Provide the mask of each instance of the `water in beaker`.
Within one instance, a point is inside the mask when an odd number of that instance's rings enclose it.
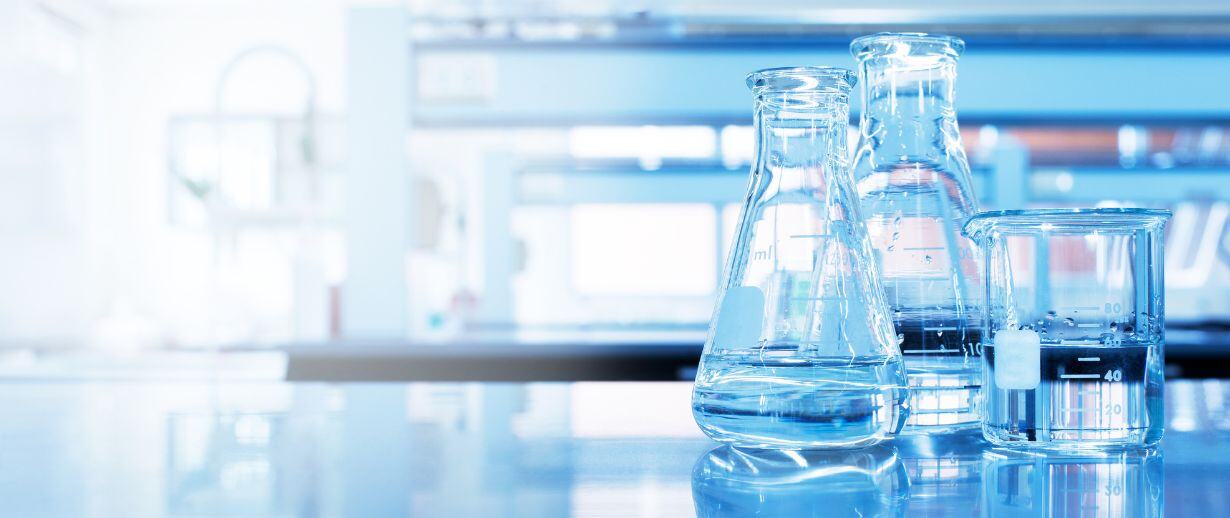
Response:
[[[857,447],[876,443],[899,429],[905,416],[906,379],[877,276],[867,235],[848,174],[845,150],[849,92],[855,80],[851,71],[835,68],[807,67],[766,70],[749,75],[748,83],[754,95],[757,147],[751,182],[725,272],[725,279],[695,382],[692,408],[698,425],[712,438],[746,447],[785,448]]]
[[[988,440],[1000,445],[1062,449],[1109,449],[1156,444],[1163,432],[1163,232],[1170,213],[1157,209],[1023,209],[982,213],[970,219],[965,229],[986,254],[987,298],[983,314],[985,372],[983,430]]]
[[[980,295],[977,250],[960,232],[961,226],[978,208],[953,106],[957,60],[965,45],[959,38],[915,33],[885,33],[857,38],[850,47],[859,62],[862,97],[859,141],[852,170],[879,264],[884,286],[909,377],[911,392],[909,429],[932,431],[973,427],[977,422],[977,393],[982,378],[977,346],[981,338],[976,323]]]

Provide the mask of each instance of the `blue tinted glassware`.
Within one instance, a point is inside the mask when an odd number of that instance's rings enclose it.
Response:
[[[904,418],[905,377],[858,203],[848,176],[846,150],[849,93],[856,79],[848,69],[805,67],[763,70],[747,77],[753,95],[757,144],[750,185],[725,271],[725,278],[695,382],[692,411],[701,429],[714,439],[747,447],[798,449],[856,447],[876,443],[898,430]]]
[[[985,258],[986,298],[982,319],[984,373],[982,429],[987,440],[1003,446],[1046,449],[1116,449],[1157,444],[1163,433],[1164,300],[1163,273],[1163,233],[1171,212],[1162,210],[1105,208],[1101,209],[1047,209],[984,212],[970,219],[964,230],[979,245]]]
[[[965,43],[954,37],[913,33],[883,33],[854,39],[850,49],[858,61],[862,95],[859,138],[852,170],[873,245],[908,375],[911,392],[911,416],[906,430],[939,431],[977,426],[977,391],[981,382],[977,327],[979,280],[977,250],[959,231],[966,218],[978,211],[969,167],[958,130],[954,101],[957,62]]]

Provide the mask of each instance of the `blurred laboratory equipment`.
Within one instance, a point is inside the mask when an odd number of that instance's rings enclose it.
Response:
[[[985,372],[983,430],[988,440],[1000,445],[1066,449],[1107,449],[1156,444],[1163,432],[1163,233],[1170,211],[1128,208],[1046,209],[983,212],[971,218],[964,229],[986,255],[987,302],[983,311]]]
[[[978,210],[969,166],[962,144],[953,107],[957,60],[964,48],[964,41],[954,37],[914,33],[882,33],[855,39],[850,50],[858,60],[862,92],[860,135],[852,170],[876,255],[901,350],[905,357],[911,391],[909,429],[920,426],[932,431],[974,426],[978,419],[977,398],[980,376],[977,327],[979,280],[977,250],[960,232],[961,224]]]
[[[1051,516],[1086,517],[1112,516],[1128,518],[1163,517],[1163,457],[1159,451],[1151,449],[1094,456],[1049,455],[1035,452],[1028,454],[995,450],[987,453],[983,473],[987,516],[1018,517]]]
[[[1230,216],[1230,205],[1224,201],[1206,200],[1183,200],[1172,207],[1174,215],[1169,225],[1165,255],[1168,306],[1166,312],[1170,322],[1203,323],[1211,316],[1227,314],[1230,310],[1230,298],[1226,294],[1225,257],[1222,251],[1222,243]]]
[[[898,431],[905,416],[906,382],[864,225],[846,169],[846,142],[849,93],[857,78],[847,69],[823,67],[763,69],[746,79],[755,99],[757,148],[750,186],[726,269],[726,277],[696,376],[693,403],[695,419],[705,433],[717,440],[752,447],[808,448],[855,447],[873,444]]]
[[[905,434],[895,439],[893,443],[901,463],[908,474],[910,489],[904,516],[939,516],[950,515],[955,508],[967,515],[980,515],[982,507],[981,494],[983,452],[989,445],[978,430],[970,428],[951,433],[937,434]]]
[[[787,516],[794,517],[817,516],[900,516],[910,490],[909,480],[894,450],[886,444],[849,452],[825,451],[806,451],[742,450],[724,445],[702,455],[693,468],[692,489],[697,517],[704,518],[747,516]]]
[[[1181,383],[1171,383],[1169,388],[1167,429],[1177,432],[1201,431],[1210,435],[1222,434],[1230,430],[1230,392],[1221,380],[1206,379]]]

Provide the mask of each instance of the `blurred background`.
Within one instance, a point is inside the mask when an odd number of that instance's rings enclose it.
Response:
[[[1230,120],[1230,4],[1214,0],[1057,2],[878,2],[855,6],[842,2],[574,1],[570,0],[361,2],[342,0],[3,0],[0,4],[0,334],[0,372],[33,373],[49,357],[140,359],[178,351],[276,352],[271,361],[299,379],[590,379],[687,379],[699,353],[752,152],[751,108],[742,77],[759,68],[800,64],[855,65],[846,47],[853,36],[884,30],[946,32],[967,40],[958,78],[958,114],[983,208],[1129,205],[1174,209],[1166,243],[1168,354],[1172,376],[1230,374]],[[166,375],[168,356],[137,370]],[[522,360],[506,370],[480,362]]]

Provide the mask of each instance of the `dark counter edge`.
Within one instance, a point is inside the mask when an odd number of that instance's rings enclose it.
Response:
[[[283,348],[287,355],[286,380],[291,381],[467,381],[519,382],[534,381],[660,381],[690,379],[700,356],[701,344],[653,343],[630,344],[593,344],[425,345],[364,345],[298,346]]]
[[[502,382],[633,381],[689,381],[693,378],[702,348],[702,344],[658,343],[630,344],[527,344],[485,345],[342,344],[289,346],[281,348],[287,355],[286,380],[302,382],[392,382],[427,381],[449,382],[472,381]],[[1166,366],[1167,378],[1230,378],[1230,345],[1176,344],[1166,346]]]

